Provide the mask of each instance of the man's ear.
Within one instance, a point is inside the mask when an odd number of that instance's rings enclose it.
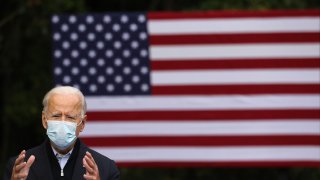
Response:
[[[87,115],[84,115],[83,119],[82,120],[80,131],[81,132],[82,132],[85,126],[86,121],[87,119]]]
[[[45,113],[46,112],[42,111],[42,124],[45,129],[47,129],[47,123],[45,115]]]

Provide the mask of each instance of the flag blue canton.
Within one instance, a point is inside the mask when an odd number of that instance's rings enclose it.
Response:
[[[137,95],[150,94],[151,90],[150,83],[150,75],[148,41],[148,36],[146,23],[147,21],[146,15],[142,13],[111,13],[109,14],[88,14],[73,16],[75,15],[53,15],[51,20],[53,33],[53,51],[54,67],[53,69],[55,85],[69,85],[79,88],[85,95]]]

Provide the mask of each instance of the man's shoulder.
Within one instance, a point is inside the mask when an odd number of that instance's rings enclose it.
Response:
[[[4,177],[4,179],[10,179],[12,171],[12,167],[13,167],[15,161],[19,154],[16,155],[11,157],[10,157],[7,162],[6,169]],[[31,148],[27,150],[26,151],[25,161],[32,155],[36,155],[38,159],[41,153],[43,145],[43,143],[39,145]]]
[[[107,179],[111,179],[116,180],[120,179],[120,173],[118,168],[116,164],[113,160],[102,154],[86,146],[85,144],[81,143],[82,144],[82,148],[86,148],[81,150],[90,152],[99,168],[100,175],[101,177],[105,177]]]
[[[94,156],[100,159],[108,161],[114,161],[112,160],[108,157],[90,148],[88,148],[89,152]]]
[[[44,143],[46,142],[44,142],[27,150],[26,151],[26,157],[28,157],[32,155],[38,155],[42,154],[45,149],[45,145]]]
[[[113,161],[113,160],[106,156],[94,150],[89,147],[87,147],[87,151],[91,153],[94,158],[97,159],[95,158],[105,161]]]
[[[39,145],[38,145],[26,150],[26,158],[27,158],[31,155],[38,154],[42,151],[43,147],[43,143]],[[19,154],[11,157],[10,157],[9,161],[13,161],[17,158]]]
[[[102,164],[106,163],[110,165],[111,163],[111,165],[115,165],[115,162],[113,160],[106,156],[94,150],[87,146],[82,142],[80,141],[81,142],[81,146],[82,150],[90,152],[93,157],[98,163],[98,164],[100,163],[104,163]]]

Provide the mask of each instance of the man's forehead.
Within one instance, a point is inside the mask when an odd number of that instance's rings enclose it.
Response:
[[[48,106],[54,108],[56,106],[61,106],[73,108],[77,108],[81,107],[81,100],[78,95],[72,94],[52,94],[52,95],[48,100]]]
[[[62,101],[62,102],[66,101],[79,102],[81,101],[80,97],[76,94],[66,94],[54,93],[54,95],[53,93],[49,99],[49,103],[51,101]]]

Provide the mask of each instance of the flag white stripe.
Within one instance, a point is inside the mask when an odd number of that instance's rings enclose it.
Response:
[[[240,18],[232,19],[228,18],[200,19],[172,19],[160,20],[152,19],[147,23],[150,34],[155,35],[178,34],[188,34],[221,33],[225,34],[232,33],[243,33],[280,32],[319,32],[320,28],[319,19],[318,17],[291,17],[286,18]]]
[[[182,70],[176,71],[172,70],[160,71],[153,71],[151,74],[151,80],[153,85],[192,85],[215,84],[274,84],[297,83],[301,84],[314,83],[320,83],[320,69],[260,69],[258,70],[214,70],[216,71],[208,70]]]
[[[314,120],[301,119],[295,120],[272,120],[264,119],[266,120],[252,121],[248,120],[234,121],[224,121],[220,120],[210,121],[193,120],[189,121],[146,121],[88,121],[86,124],[86,129],[81,133],[81,137],[107,137],[138,136],[204,136],[202,135],[211,136],[209,135],[220,136],[259,135],[320,135],[320,120]]]
[[[150,47],[150,51],[151,59],[161,60],[172,59],[190,60],[197,59],[208,59],[215,58],[224,59],[262,58],[302,58],[310,58],[319,57],[320,55],[319,48],[320,50],[320,43],[277,43],[269,44],[230,44],[208,45],[154,45]]]
[[[255,61],[259,61],[263,60],[264,61],[268,60],[272,61],[276,59],[270,58],[265,58],[261,57],[259,58],[251,59],[249,60]],[[201,59],[174,59],[174,61],[199,61],[203,59]],[[169,61],[173,61],[170,59],[150,59],[150,61],[154,62]],[[223,59],[223,61],[243,61],[243,59],[239,58],[231,58],[233,59],[229,58],[231,59]],[[314,57],[310,58],[306,57],[307,58],[303,57],[304,61],[311,61],[309,60],[313,61],[314,59]],[[221,59],[206,59],[206,61],[221,61]],[[282,58],[284,59],[277,59],[277,61],[287,60],[287,58]],[[300,58],[298,57],[291,57],[291,59],[300,59],[301,57]],[[319,53],[319,57],[320,59],[320,55]]]
[[[241,95],[227,96],[140,96],[126,97],[128,96],[121,97],[99,96],[89,96],[86,98],[88,106],[88,111],[133,111],[168,110],[219,110],[244,109],[242,110],[251,109],[301,109],[320,109],[320,95],[307,95],[291,94],[289,95],[265,95],[245,96]]]
[[[227,147],[135,147],[113,148],[93,147],[93,149],[113,159],[117,162],[150,162],[154,161],[163,162],[193,162],[235,162],[258,161],[305,161],[320,162],[320,146],[248,146],[244,147],[234,146],[229,146]]]

